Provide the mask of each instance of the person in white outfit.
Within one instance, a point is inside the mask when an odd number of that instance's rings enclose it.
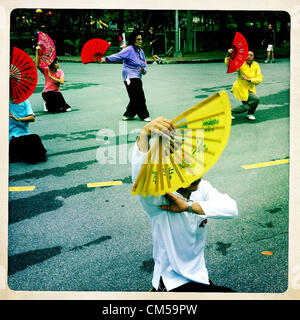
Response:
[[[217,286],[213,284],[209,278],[204,256],[204,252],[207,235],[207,220],[212,219],[229,219],[238,216],[237,203],[227,195],[219,192],[206,180],[200,179],[195,181],[188,188],[181,188],[172,193],[157,197],[151,196],[143,197],[138,195],[140,203],[150,219],[152,229],[154,269],[151,292],[173,291],[180,292],[235,292],[230,288]],[[165,136],[174,129],[172,122],[160,116],[143,127],[133,150],[132,159],[132,178],[134,183],[149,149],[149,137],[154,134]]]

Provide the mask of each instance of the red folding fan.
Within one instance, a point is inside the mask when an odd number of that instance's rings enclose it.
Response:
[[[241,66],[247,58],[248,52],[248,44],[245,38],[241,33],[237,32],[236,33],[231,47],[233,51],[230,56],[229,63],[227,71],[227,73],[231,73],[237,71]]]
[[[103,57],[106,51],[110,45],[108,42],[102,39],[92,39],[88,41],[87,41],[84,45],[81,52],[81,59],[84,64],[88,63],[92,63],[98,61],[100,61],[101,57]]]
[[[52,39],[46,34],[42,32],[38,32],[38,44],[40,48],[39,53],[39,64],[41,68],[44,68],[50,65],[53,61],[56,55],[56,50],[55,45]]]
[[[11,56],[10,71],[10,99],[16,104],[20,103],[24,101],[29,98],[34,91],[36,87],[38,78],[37,73],[36,67],[34,63],[32,58],[25,52],[17,47],[13,47]]]

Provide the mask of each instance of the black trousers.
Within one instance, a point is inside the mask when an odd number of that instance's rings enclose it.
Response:
[[[131,79],[130,80],[130,84],[128,85],[126,81],[124,81],[130,101],[124,114],[123,115],[127,117],[132,118],[136,115],[142,120],[143,120],[148,117],[149,117],[149,113],[147,109],[145,96],[144,94],[143,87],[141,79],[137,78],[133,78]]]
[[[44,162],[47,160],[46,155],[47,151],[44,147],[40,138],[37,134],[28,134],[30,135],[25,135],[18,137],[13,137],[9,144],[9,162],[24,162],[32,164],[39,162]]]
[[[61,92],[53,91],[46,91],[48,92],[43,92],[42,95],[43,98],[46,103],[46,108],[47,108],[49,112],[57,113],[58,112],[64,112],[70,107],[66,102]]]
[[[214,285],[209,279],[210,284],[208,285],[200,283],[192,282],[192,281],[185,284],[169,291],[168,292],[235,292],[235,291],[230,288],[226,287],[218,286]],[[151,289],[151,292],[166,292],[167,291],[161,278],[160,280],[160,284],[158,290],[154,288]]]

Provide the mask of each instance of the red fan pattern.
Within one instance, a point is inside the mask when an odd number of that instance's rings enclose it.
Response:
[[[84,45],[81,52],[81,59],[84,64],[89,63],[93,63],[99,61],[100,61],[101,57],[103,57],[110,45],[108,42],[102,39],[92,39],[88,41],[84,44]]]
[[[16,104],[20,103],[24,101],[29,98],[34,91],[36,87],[38,78],[36,68],[34,63],[31,57],[25,52],[17,47],[13,47],[12,51],[10,67],[10,99]]]
[[[56,50],[55,45],[52,39],[46,34],[42,32],[38,32],[38,45],[39,45],[41,49],[39,51],[39,64],[41,68],[44,68],[50,65],[53,61],[56,55]]]
[[[230,56],[229,63],[227,71],[227,73],[231,73],[237,71],[241,66],[247,58],[248,52],[248,44],[245,38],[241,33],[237,32],[236,32],[231,48],[233,49],[233,53]]]

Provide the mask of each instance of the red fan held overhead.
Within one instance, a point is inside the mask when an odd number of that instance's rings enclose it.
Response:
[[[31,57],[25,52],[17,47],[13,47],[11,56],[10,71],[10,99],[16,104],[20,103],[24,101],[29,98],[34,91],[36,87],[38,78],[37,73],[36,67]]]
[[[100,61],[101,57],[103,57],[105,53],[110,45],[108,42],[102,39],[92,39],[88,41],[84,44],[84,45],[81,52],[81,59],[84,64],[89,63]]]
[[[248,44],[245,38],[241,33],[237,32],[236,33],[231,47],[233,51],[230,56],[229,63],[227,71],[227,73],[231,73],[237,71],[241,66],[247,58],[248,52]]]
[[[39,54],[39,64],[41,68],[45,68],[50,65],[53,61],[56,55],[56,50],[55,45],[52,39],[46,34],[42,32],[38,32],[38,46],[40,47]]]

